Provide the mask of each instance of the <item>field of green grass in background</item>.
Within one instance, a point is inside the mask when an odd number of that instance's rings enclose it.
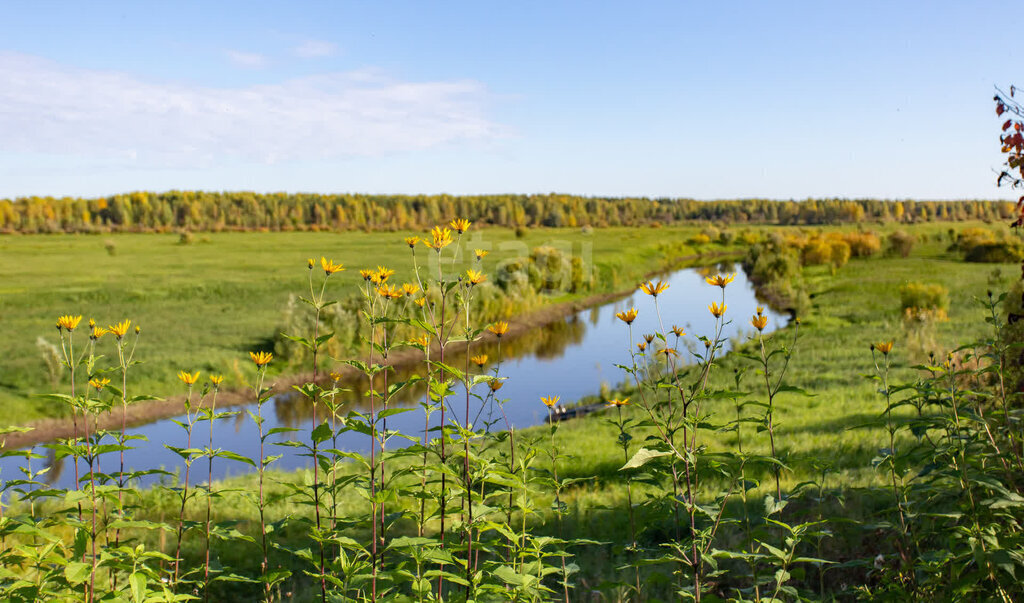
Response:
[[[33,395],[54,391],[36,341],[40,336],[57,345],[55,321],[60,314],[83,315],[104,326],[128,318],[143,329],[137,355],[144,363],[133,370],[133,389],[164,397],[181,391],[176,376],[179,369],[225,374],[227,388],[243,387],[251,374],[250,350],[272,349],[274,335],[280,331],[288,295],[308,295],[306,258],[325,256],[348,268],[330,281],[328,298],[341,298],[355,293],[361,282],[357,269],[383,265],[396,270],[396,282],[412,279],[412,257],[403,237],[420,233],[247,232],[194,234],[187,245],[175,234],[49,235],[0,237],[0,310],[6,347],[0,359],[0,403],[22,422],[62,413],[63,408]],[[489,250],[482,267],[488,274],[503,259],[527,255],[536,246],[553,245],[584,258],[594,269],[593,290],[550,298],[553,302],[631,287],[644,274],[664,268],[677,256],[739,249],[710,243],[697,250],[685,243],[701,230],[698,226],[681,228],[533,229],[519,237],[510,229],[471,229],[462,239],[467,268],[474,248]],[[424,262],[430,250],[418,245],[417,256]]]

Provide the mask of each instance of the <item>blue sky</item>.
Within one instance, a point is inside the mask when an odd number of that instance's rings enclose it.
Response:
[[[985,2],[514,3],[176,2],[5,3],[0,30],[0,198],[37,194],[96,196],[134,190],[182,189],[397,193],[565,193],[713,198],[757,197],[1012,198],[1011,192],[994,187],[999,123],[991,101],[994,85],[1023,84],[1015,31],[1005,24],[1005,5]]]

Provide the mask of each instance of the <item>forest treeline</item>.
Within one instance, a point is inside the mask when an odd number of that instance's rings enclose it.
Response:
[[[1016,215],[1012,201],[888,201],[872,199],[810,199],[802,201],[779,201],[763,199],[700,201],[691,199],[607,198],[558,194],[454,196],[450,195],[389,195],[172,191],[160,193],[138,192],[97,198],[33,197],[0,200],[0,232],[30,233],[197,230],[402,230],[427,228],[454,214],[477,223],[511,227],[551,226],[633,226],[655,223],[709,221],[717,223],[814,224],[980,220],[993,221],[1010,220]]]

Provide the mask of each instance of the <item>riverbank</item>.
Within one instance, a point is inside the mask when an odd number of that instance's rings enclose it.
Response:
[[[636,291],[636,286],[554,303],[519,317],[509,319],[509,332],[504,336],[506,341],[512,341],[536,329],[542,328],[562,320],[580,311],[610,303],[629,296]],[[132,427],[182,415],[185,395],[179,395],[161,399],[129,405],[123,418],[120,406],[99,415],[93,429],[120,430],[123,421],[127,426]],[[0,450],[18,449],[75,435],[75,424],[70,417],[37,420],[23,424],[32,431],[8,434]],[[672,268],[649,272],[637,280],[644,280],[688,267],[730,260],[740,260],[741,251],[721,251],[711,253],[682,256],[666,261]],[[250,389],[230,389],[217,393],[217,408],[224,409],[251,404],[255,396]],[[423,362],[423,353],[414,347],[391,351],[387,365],[399,369],[412,367]],[[309,382],[313,376],[310,371],[277,376],[271,387],[271,395],[279,395],[293,391],[293,386]],[[342,375],[342,381],[355,379],[359,373],[353,366],[341,365],[335,370]],[[456,354],[464,352],[468,342],[451,342],[446,347],[446,352]],[[494,342],[494,334],[486,333],[476,343]]]

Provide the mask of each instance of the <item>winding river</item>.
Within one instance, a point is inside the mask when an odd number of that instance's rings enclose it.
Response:
[[[582,311],[502,343],[499,375],[508,378],[499,392],[508,421],[520,429],[543,422],[547,411],[540,401],[541,396],[559,396],[565,404],[599,392],[602,382],[614,387],[628,376],[615,364],[629,364],[628,330],[614,315],[633,306],[640,310],[633,329],[635,340],[659,328],[651,298],[639,292],[628,297]],[[758,304],[753,289],[743,272],[727,264],[706,269],[692,268],[681,269],[664,277],[671,287],[658,298],[666,330],[677,324],[685,329],[688,345],[700,344],[695,335],[711,335],[714,321],[706,306],[720,300],[721,290],[704,282],[704,275],[717,270],[737,273],[735,281],[726,288],[727,324],[722,336],[727,339],[754,332],[748,321]],[[173,472],[184,470],[182,459],[164,445],[185,447],[185,433],[175,421],[185,421],[183,416],[129,428],[130,435],[146,437],[129,442],[136,448],[125,452],[126,470],[161,468]],[[311,404],[301,397],[281,394],[264,403],[265,431],[278,427],[297,428],[298,432],[274,434],[268,442],[281,442],[291,439],[308,440],[312,422]],[[245,410],[255,411],[255,406],[228,409],[241,412],[215,422],[214,447],[256,458],[260,449],[257,428]],[[54,462],[53,452],[45,443],[32,448],[45,459],[33,459],[34,468],[49,465],[49,471],[38,479],[60,488],[74,487],[74,474],[70,457]],[[267,454],[283,454],[272,466],[277,469],[295,469],[309,466],[309,460],[298,447],[268,445]],[[424,415],[419,409],[390,416],[387,429],[422,436]],[[362,452],[369,451],[370,437],[348,430],[338,437],[338,448]],[[249,465],[219,457],[214,464],[215,477],[223,478],[253,470]],[[26,463],[24,458],[10,457],[0,460],[0,476],[4,481],[23,478],[18,468]],[[472,420],[486,422],[501,419],[496,408],[482,406],[478,399],[471,405]],[[423,389],[409,388],[394,404],[415,407],[424,396]],[[769,331],[785,325],[789,317],[766,308]],[[207,422],[196,424],[193,446],[205,447],[209,431]],[[465,412],[464,391],[458,385],[451,405],[461,421]],[[118,453],[102,455],[100,471],[117,471]],[[168,477],[150,476],[141,479],[141,486],[155,483]],[[485,352],[496,361],[497,350],[474,347],[474,353]],[[366,390],[365,383],[344,384],[355,392]],[[389,442],[389,447],[404,445],[407,441],[396,437]],[[205,480],[206,465],[204,460],[197,467]],[[436,426],[440,415],[435,412],[430,421]],[[454,360],[452,364],[460,367],[465,360]],[[487,386],[479,385],[482,396]],[[494,429],[504,428],[503,420]]]

